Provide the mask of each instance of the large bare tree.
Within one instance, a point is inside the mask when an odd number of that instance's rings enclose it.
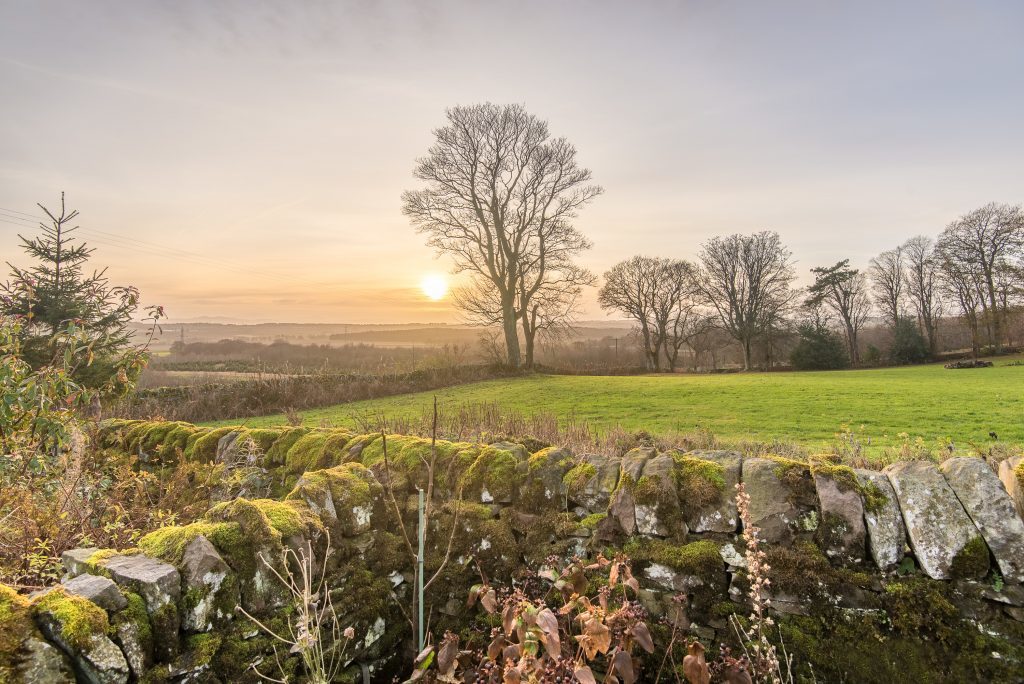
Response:
[[[867,293],[867,284],[864,275],[855,269],[849,267],[849,260],[843,260],[832,266],[811,268],[811,272],[815,275],[815,281],[808,289],[808,296],[804,305],[812,309],[822,306],[839,317],[844,329],[851,361],[855,365],[860,363],[858,335],[870,312],[870,299]]]
[[[694,280],[697,290],[706,304],[713,308],[722,326],[740,345],[743,351],[744,369],[751,369],[751,352],[754,341],[766,333],[793,301],[795,294],[791,287],[794,275],[790,251],[783,245],[777,232],[764,231],[750,235],[737,234],[713,238],[704,244],[700,255],[698,272]]]
[[[941,293],[941,263],[935,252],[934,243],[930,238],[921,235],[908,239],[903,246],[905,276],[908,295],[913,304],[918,320],[926,335],[930,353],[934,356],[938,350],[938,338],[937,325],[942,314],[943,304]]]
[[[906,283],[904,269],[904,256],[902,246],[883,252],[870,260],[870,266],[869,270],[875,302],[889,325],[895,328],[902,315]]]
[[[990,203],[963,216],[950,224],[941,234],[938,241],[943,260],[953,277],[963,279],[963,274],[969,274],[978,287],[984,321],[990,332],[991,343],[998,349],[1002,346],[1005,334],[1007,299],[1007,285],[1012,279],[1007,275],[1021,258],[1024,250],[1024,209],[1019,205],[1013,206]]]
[[[605,283],[598,292],[598,299],[602,308],[621,312],[636,322],[641,344],[648,369],[656,370],[660,368],[660,357],[664,337],[658,326],[657,319],[663,265],[666,260],[642,256],[635,256],[616,264],[604,274]]]
[[[578,281],[565,275],[577,267],[572,260],[591,243],[571,224],[580,208],[602,192],[600,187],[591,183],[591,171],[578,165],[575,148],[564,138],[552,138],[546,122],[527,112],[521,105],[486,104],[453,107],[447,111],[447,124],[435,130],[435,141],[425,156],[417,161],[414,174],[426,187],[403,193],[403,210],[418,231],[427,235],[429,245],[452,258],[457,271],[470,273],[477,287],[492,288],[498,305],[509,366],[519,367],[523,364],[517,324],[531,317],[538,297],[546,297],[563,282],[576,288]]]

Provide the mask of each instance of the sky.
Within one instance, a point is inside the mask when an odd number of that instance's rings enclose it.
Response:
[[[990,201],[1024,201],[1024,40],[1024,3],[1013,1],[853,2],[614,2],[554,0],[543,2],[349,2],[0,0],[0,262],[24,263],[15,235],[31,233],[37,202],[52,207],[63,192],[81,215],[77,223],[113,282],[138,285],[146,304],[164,304],[172,321],[209,317],[288,322],[457,322],[448,298],[432,303],[419,288],[424,276],[448,273],[451,262],[435,256],[401,213],[400,192],[419,187],[411,172],[450,106],[480,102],[521,103],[573,143],[605,193],[581,212],[576,224],[595,244],[579,261],[599,274],[634,253],[692,259],[712,235],[775,229],[792,251],[802,280],[812,267],[848,258],[856,265],[916,234],[934,235],[957,216]],[[583,298],[585,318],[603,318],[592,289]]]

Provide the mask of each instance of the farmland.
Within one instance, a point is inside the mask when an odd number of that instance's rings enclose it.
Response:
[[[1024,366],[1004,357],[991,369],[948,371],[938,364],[907,367],[829,372],[723,374],[713,375],[653,375],[618,377],[538,375],[465,384],[440,390],[337,405],[302,412],[304,424],[357,425],[359,417],[382,416],[393,418],[418,416],[428,409],[436,393],[442,412],[464,405],[488,403],[529,416],[541,412],[585,422],[596,431],[617,427],[654,433],[687,432],[701,427],[726,440],[791,441],[810,449],[824,447],[844,425],[856,434],[869,453],[919,438],[932,448],[952,441],[958,448],[992,443],[991,431],[1003,442],[1024,443]],[[247,425],[262,426],[284,423],[283,415],[246,419]],[[225,420],[215,424],[230,425],[240,421]]]

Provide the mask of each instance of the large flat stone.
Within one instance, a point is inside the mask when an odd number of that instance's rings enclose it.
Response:
[[[766,458],[745,458],[742,465],[742,478],[747,493],[750,497],[750,513],[753,525],[761,529],[760,538],[768,544],[789,543],[800,528],[806,514],[811,512],[813,508],[802,505],[807,492],[796,491],[796,487],[808,489],[812,497],[814,491],[809,469],[798,466],[788,466]]]
[[[999,477],[1003,485],[1014,504],[1019,515],[1024,516],[1024,478],[1018,477],[1016,470],[1024,464],[1024,457],[1017,456],[1000,461],[998,472]]]
[[[674,474],[675,462],[671,455],[663,453],[649,458],[644,464],[635,496],[636,527],[639,533],[648,536],[666,537],[677,535],[685,538],[687,532],[686,523],[682,520]]]
[[[109,572],[116,583],[141,595],[146,604],[147,611],[150,616],[154,642],[154,655],[158,662],[170,662],[178,652],[178,634],[180,627],[180,616],[177,608],[181,595],[181,580],[177,569],[170,564],[142,555],[120,555],[111,557],[105,561],[103,567]]]
[[[887,475],[897,496],[910,544],[919,565],[924,573],[933,579],[950,579],[953,560],[970,541],[980,535],[977,529],[937,466],[929,461],[905,461],[888,466],[883,472]]]
[[[82,574],[63,582],[64,590],[87,599],[110,612],[115,612],[127,606],[127,601],[113,581],[105,577],[87,574]]]
[[[139,554],[113,556],[104,561],[103,568],[109,572],[112,578],[117,584],[128,587],[144,598],[148,609],[152,612],[170,603],[176,603],[181,596],[181,582],[179,572],[174,566],[159,560]]]
[[[813,476],[822,518],[817,535],[820,546],[830,559],[845,564],[859,563],[863,560],[866,543],[866,531],[864,521],[864,507],[860,492],[855,488],[847,486],[842,480],[822,471],[816,471]]]
[[[880,571],[890,571],[899,565],[904,557],[906,542],[906,532],[902,516],[896,496],[889,478],[883,472],[861,469],[854,471],[862,485],[874,489],[873,503],[865,506],[864,516],[866,527],[869,553]]]
[[[740,482],[741,474],[742,456],[738,452],[714,450],[699,450],[687,452],[684,456],[712,462],[722,467],[722,474],[724,481],[724,487],[717,502],[690,511],[686,521],[691,531],[698,533],[712,532],[721,533],[735,533],[738,527],[738,516],[735,501],[736,485]],[[686,495],[683,490],[679,494],[682,500]],[[685,506],[685,500],[680,503]]]
[[[61,561],[69,577],[73,577],[89,571],[87,560],[100,549],[93,547],[84,547],[65,551],[61,556]]]
[[[985,461],[979,458],[958,457],[949,459],[939,467],[950,486],[986,542],[1006,583],[1024,583],[1024,523],[997,475]]]
[[[210,541],[204,535],[199,535],[189,543],[184,552],[181,564],[186,593],[183,609],[182,627],[187,632],[204,632],[232,618],[234,606],[240,602],[238,586],[230,568]]]
[[[92,634],[85,637],[76,634],[74,638],[64,632],[64,627],[58,616],[40,610],[37,616],[39,628],[49,641],[55,644],[71,658],[78,674],[78,680],[91,684],[126,684],[129,680],[130,670],[122,652],[105,634]]]
[[[598,454],[584,454],[581,458],[583,462],[594,467],[595,474],[580,486],[569,490],[569,500],[578,506],[582,515],[605,512],[609,504],[611,494],[617,486],[620,473],[621,463],[619,459]]]

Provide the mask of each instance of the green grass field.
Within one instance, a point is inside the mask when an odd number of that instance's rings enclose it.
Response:
[[[643,429],[652,433],[685,432],[701,426],[724,440],[792,441],[813,449],[831,442],[842,424],[861,433],[864,440],[870,439],[870,452],[900,443],[900,433],[923,438],[931,447],[940,439],[953,439],[958,447],[990,443],[989,431],[994,431],[1002,442],[1024,443],[1024,366],[1013,366],[1004,356],[991,369],[947,370],[939,365],[849,371],[611,377],[538,375],[522,378],[474,383],[441,390],[339,405],[301,413],[306,424],[317,425],[326,420],[335,425],[354,425],[357,415],[418,416],[428,409],[435,393],[442,407],[491,402],[526,415],[548,411],[562,418],[573,415],[599,430],[617,425],[630,430]],[[281,415],[244,420],[245,424],[263,426],[285,423]],[[228,420],[216,424],[229,425],[240,422]]]

